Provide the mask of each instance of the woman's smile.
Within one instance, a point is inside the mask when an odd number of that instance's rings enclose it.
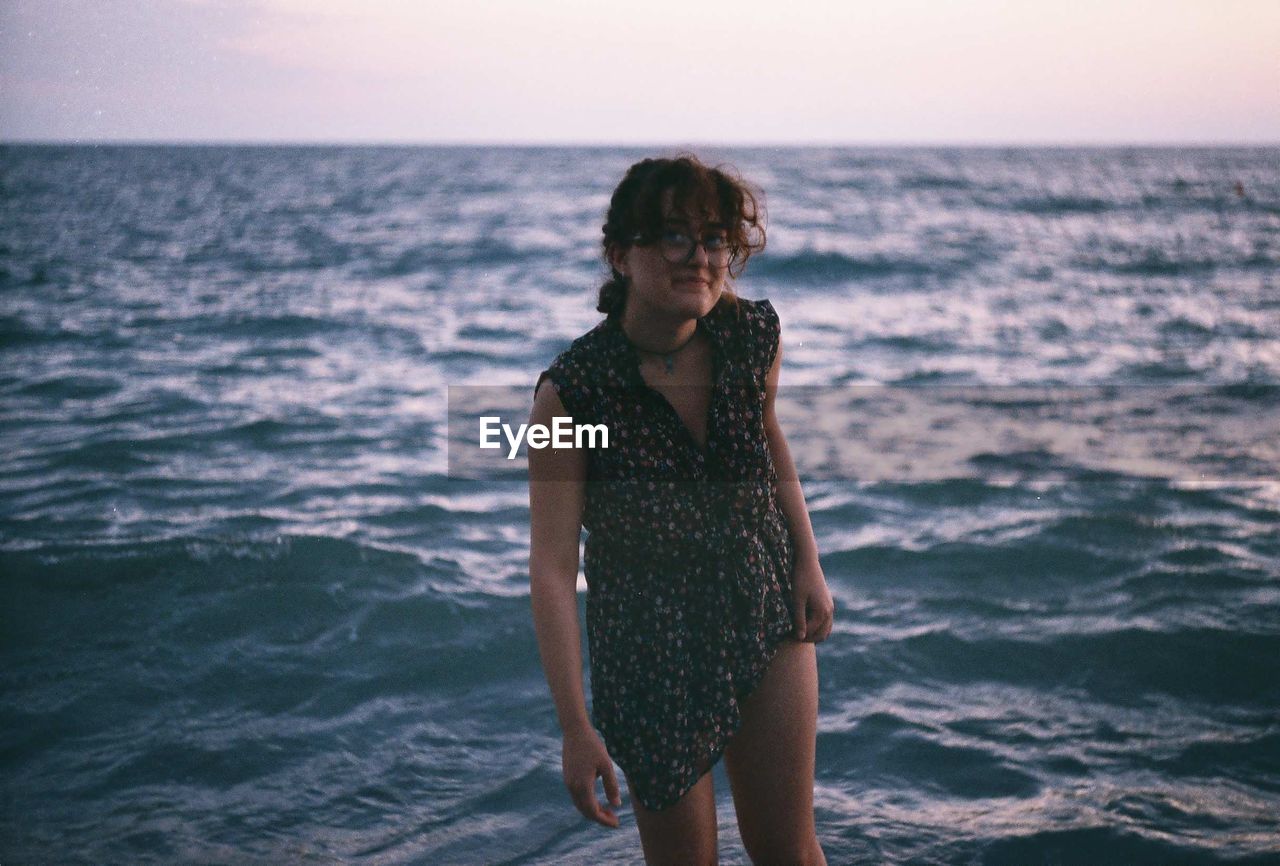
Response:
[[[673,284],[681,288],[704,289],[709,287],[710,283],[709,279],[701,277],[689,277],[685,278],[679,278],[673,279]]]

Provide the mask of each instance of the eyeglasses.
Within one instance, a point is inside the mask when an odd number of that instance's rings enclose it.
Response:
[[[677,229],[663,230],[655,239],[639,233],[633,237],[633,242],[639,245],[656,244],[666,261],[672,264],[687,264],[692,260],[696,247],[700,244],[705,251],[709,264],[714,267],[722,267],[728,264],[733,251],[732,246],[726,233],[722,231],[713,231],[703,234],[700,240],[695,240],[688,232]]]

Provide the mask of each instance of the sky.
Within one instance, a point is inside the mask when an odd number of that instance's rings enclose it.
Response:
[[[939,144],[1280,143],[1280,0],[725,0],[624,2],[595,0],[0,0],[0,140],[583,144]]]

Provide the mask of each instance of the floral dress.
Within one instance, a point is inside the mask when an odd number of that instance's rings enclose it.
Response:
[[[639,355],[613,316],[573,342],[538,379],[549,378],[575,424],[606,424],[609,447],[589,449],[582,521],[586,531],[584,572],[588,588],[586,609],[593,721],[614,761],[623,769],[633,796],[651,811],[673,806],[714,765],[741,722],[741,707],[792,628],[793,541],[777,500],[777,478],[764,428],[765,378],[776,356],[780,331],[778,316],[769,302],[724,298],[697,324],[712,344],[712,381],[705,449],[700,448],[672,405],[641,377]]]

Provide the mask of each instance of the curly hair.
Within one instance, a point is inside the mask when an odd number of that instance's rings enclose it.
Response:
[[[610,316],[620,315],[625,306],[628,281],[610,262],[611,250],[632,246],[637,235],[652,237],[659,235],[664,222],[663,199],[668,190],[672,192],[672,208],[675,212],[726,225],[731,252],[728,275],[735,277],[740,275],[750,255],[762,251],[765,245],[764,210],[755,191],[731,168],[723,166],[708,167],[692,154],[682,154],[674,158],[647,158],[632,165],[613,193],[603,230],[603,253],[611,272],[610,278],[600,287],[597,310]],[[732,303],[732,293],[726,292]]]

